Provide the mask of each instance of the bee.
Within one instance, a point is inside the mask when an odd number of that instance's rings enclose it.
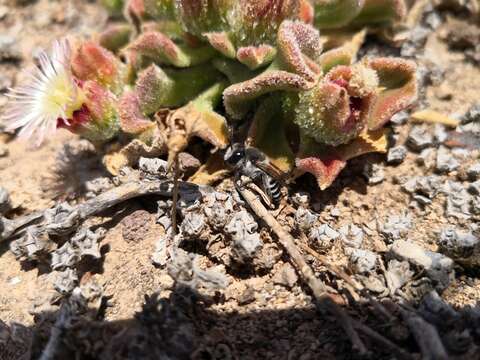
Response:
[[[271,207],[275,207],[279,204],[281,197],[281,184],[279,180],[285,175],[279,169],[269,162],[267,158],[262,152],[255,148],[251,147],[245,147],[243,144],[235,143],[227,149],[224,156],[224,161],[233,168],[235,175],[235,182],[236,186],[243,186],[247,185],[242,179],[243,176],[256,185],[260,187],[267,197],[264,201]]]

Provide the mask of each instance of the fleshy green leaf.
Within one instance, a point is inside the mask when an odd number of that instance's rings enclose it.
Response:
[[[368,125],[369,129],[374,130],[381,128],[394,114],[408,107],[416,100],[417,92],[416,65],[411,61],[398,58],[377,58],[368,61],[367,65],[377,72],[379,81],[379,88],[375,97],[373,98],[368,117]]]
[[[288,173],[292,170],[294,163],[294,155],[286,135],[287,127],[287,120],[284,116],[279,98],[271,96],[266,99],[259,106],[255,114],[249,133],[249,137],[247,141],[250,145],[258,149],[267,156],[271,164],[284,173]]]
[[[358,15],[364,6],[365,0],[312,0],[314,11],[314,23],[316,27],[320,29],[337,28],[345,26]]]
[[[165,35],[159,32],[150,31],[142,34],[128,47],[128,51],[130,51],[137,55],[145,56],[153,60],[155,63],[160,64],[172,65],[178,67],[188,67],[206,62],[215,56],[215,52],[210,46],[204,46],[195,48],[184,45],[178,45]]]
[[[243,64],[249,67],[249,69],[254,70],[269,64],[274,58],[277,52],[275,48],[269,45],[261,45],[259,46],[255,46],[243,47],[238,50],[236,56],[239,61]]]
[[[359,15],[354,19],[353,24],[357,26],[363,25],[378,24],[389,22],[402,19],[407,14],[407,6],[404,0],[365,0],[365,4],[362,9]]]

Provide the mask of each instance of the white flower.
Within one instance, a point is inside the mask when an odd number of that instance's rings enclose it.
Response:
[[[67,39],[54,42],[50,55],[43,51],[39,57],[39,66],[28,73],[28,81],[24,84],[10,90],[8,96],[10,100],[1,121],[5,124],[7,132],[20,128],[19,137],[33,140],[35,146],[40,146],[46,136],[52,135],[57,127],[57,122],[59,118],[68,125],[74,111],[79,110],[84,102],[84,94],[77,84],[70,69],[71,48]]]

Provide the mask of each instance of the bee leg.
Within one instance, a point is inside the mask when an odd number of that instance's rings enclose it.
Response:
[[[275,204],[272,202],[270,197],[266,194],[264,190],[263,190],[253,182],[252,182],[247,185],[249,189],[258,195],[266,206],[271,209],[275,209]]]

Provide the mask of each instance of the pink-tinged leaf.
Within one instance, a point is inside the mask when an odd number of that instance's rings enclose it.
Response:
[[[259,106],[256,112],[251,126],[249,132],[247,141],[248,145],[259,149],[268,159],[270,163],[284,175],[290,172],[293,168],[295,156],[290,146],[287,136],[287,120],[282,111],[282,107],[278,97],[271,96],[266,99]]]
[[[377,72],[379,81],[379,90],[376,95],[372,100],[368,116],[368,126],[370,130],[375,130],[380,128],[396,113],[408,107],[416,100],[417,96],[416,64],[411,61],[397,58],[378,58],[368,61],[368,66]]]
[[[331,185],[345,167],[347,162],[334,154],[330,154],[323,156],[314,156],[302,158],[296,160],[296,168],[300,171],[310,173],[316,178],[318,185],[321,190],[324,190]]]
[[[303,77],[308,81],[313,83],[317,81],[321,73],[320,67],[316,63],[321,54],[322,46],[318,30],[309,25],[303,23],[299,21],[283,21],[278,32],[278,37],[277,41],[279,49],[279,54],[289,70]]]
[[[119,112],[120,126],[123,131],[130,134],[139,134],[148,130],[152,128],[156,124],[147,117],[144,114],[141,110],[141,105],[138,97],[135,92],[125,92],[119,102]]]
[[[321,81],[314,89],[299,94],[299,100],[295,107],[295,114],[294,121],[306,135],[315,139],[318,143],[335,146],[346,143],[356,137],[364,127],[365,123],[362,120],[363,101],[360,99],[352,99],[349,95],[343,83],[337,82],[333,82],[328,81]],[[339,69],[342,67],[338,67],[334,69]]]
[[[322,70],[324,74],[328,73],[332,69],[337,66],[343,65],[346,66],[351,65],[353,59],[352,52],[346,47],[340,47],[328,51],[322,54],[319,59],[319,63]]]
[[[259,46],[255,46],[243,47],[238,50],[236,56],[239,61],[250,69],[254,70],[264,66],[272,62],[276,54],[276,49],[269,45],[261,45]]]
[[[405,17],[407,13],[407,6],[405,0],[365,0],[365,4],[362,9],[359,15],[354,19],[353,23],[357,26],[361,25],[378,24],[399,20]]]
[[[230,23],[232,35],[236,36],[237,46],[248,46],[264,44],[274,45],[278,30],[281,23],[285,20],[289,19],[296,20],[301,15],[300,10],[300,0],[237,0],[233,8],[230,19]]]
[[[342,159],[346,161],[359,156],[366,154],[375,152],[382,153],[387,153],[388,141],[387,137],[388,130],[383,128],[375,131],[366,131],[362,132],[359,136],[349,143],[336,148],[336,152]]]
[[[312,4],[311,4],[309,0],[300,0],[299,8],[299,12],[298,19],[308,24],[313,24],[314,18],[314,8]]]
[[[175,0],[143,0],[143,6],[145,14],[148,14],[149,17],[158,20],[175,20]]]
[[[235,2],[235,0],[175,0],[178,17],[184,29],[184,30],[200,38],[204,33],[225,31],[230,30],[228,24],[228,14]]]
[[[140,108],[143,114],[148,115],[152,114],[157,111],[168,102],[169,95],[172,91],[175,82],[170,78],[167,75],[163,70],[154,64],[153,64],[141,72],[136,82],[135,89],[139,103]]]
[[[114,24],[108,26],[99,36],[99,44],[103,47],[111,51],[115,52],[119,50],[128,44],[130,37],[132,33],[132,27],[128,24]]]
[[[124,12],[127,18],[132,18],[136,20],[134,21],[139,21],[146,15],[145,8],[144,0],[127,0],[124,8]]]
[[[321,146],[303,135],[300,152],[296,160],[296,171],[297,176],[305,172],[313,174],[316,178],[320,189],[324,190],[332,184],[341,171],[346,165],[348,160],[368,153],[377,152],[385,153],[387,150],[387,130],[381,129],[377,131],[364,131],[356,138],[347,144],[335,147],[327,146]]]
[[[278,70],[268,70],[252,79],[229,86],[223,93],[224,99],[224,105],[227,113],[235,119],[241,119],[248,111],[252,102],[257,98],[268,93],[276,91],[295,91],[306,90],[310,88],[311,84],[302,77],[298,75],[289,72]]]
[[[95,81],[109,88],[115,88],[119,86],[120,76],[120,67],[121,65],[114,55],[109,51],[93,41],[85,41],[76,48],[72,57],[71,62],[72,71],[77,78],[84,81],[89,80]]]
[[[364,6],[365,0],[311,0],[315,11],[314,18],[314,23],[316,27],[320,29],[337,28],[345,26],[358,15]]]
[[[194,48],[178,45],[165,35],[159,32],[150,31],[142,34],[128,47],[128,51],[134,52],[134,54],[148,57],[158,64],[163,64],[172,65],[178,67],[187,67],[206,62],[215,55],[215,51],[210,47],[206,46],[204,47]]]
[[[203,34],[207,39],[211,46],[225,56],[229,58],[235,58],[236,53],[236,49],[229,36],[226,32],[212,32],[208,33]]]

